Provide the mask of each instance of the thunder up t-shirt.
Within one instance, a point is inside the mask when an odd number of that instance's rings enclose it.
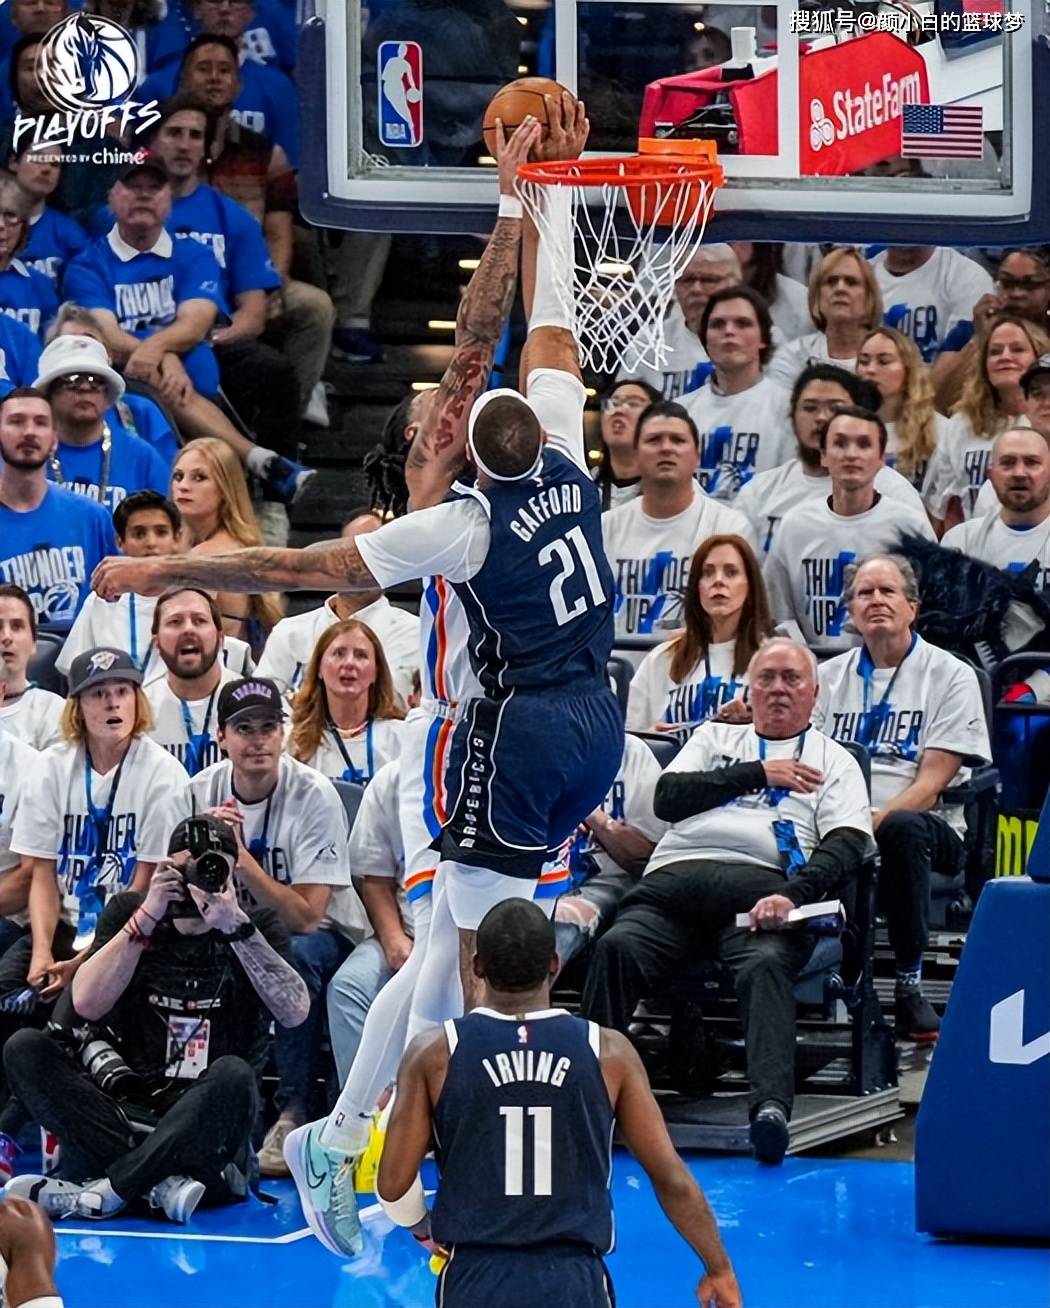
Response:
[[[25,691],[13,697],[7,696],[0,708],[0,736],[5,735],[16,738],[38,752],[62,740],[61,722],[66,700],[52,692],[30,684]]]
[[[166,495],[170,481],[170,469],[152,446],[121,429],[110,431],[111,448],[107,457],[103,450],[103,436],[88,445],[75,445],[59,440],[54,460],[48,464],[48,478],[71,491],[103,505],[110,513],[129,495],[148,488]]]
[[[878,253],[869,261],[883,297],[885,324],[895,328],[913,340],[926,363],[932,362],[950,331],[959,323],[972,323],[973,307],[981,296],[994,290],[992,279],[980,265],[951,247],[935,247],[933,255],[919,268],[901,275],[891,274],[886,267],[886,252]]]
[[[39,373],[38,363],[41,352],[40,341],[30,329],[16,319],[0,312],[0,398],[16,387],[32,386]]]
[[[990,760],[990,746],[981,691],[973,669],[948,652],[925,642],[917,634],[910,650],[898,668],[875,668],[864,646],[821,663],[818,701],[812,717],[813,725],[838,741],[854,741],[865,746],[871,757],[871,806],[876,812],[912,784],[925,749],[938,749],[960,755],[966,763],[975,764]],[[966,829],[963,808],[938,805],[936,810],[961,836]],[[970,772],[964,765],[953,782],[964,783]]]
[[[306,764],[329,779],[350,781],[368,784],[384,765],[400,758],[403,721],[398,719],[370,720],[365,726],[351,732],[329,727],[324,730],[319,747],[312,758],[305,760]]]
[[[171,688],[167,676],[158,677],[146,687],[145,693],[155,721],[149,736],[178,760],[192,777],[224,757],[217,740],[217,701],[223,685],[238,679],[238,675],[223,666],[219,681],[213,693],[195,700],[181,700]]]
[[[1010,572],[1022,572],[1036,561],[1035,586],[1042,591],[1050,590],[1050,517],[1033,527],[1016,527],[1007,525],[1002,519],[1000,511],[972,518],[947,531],[941,541],[942,546],[958,550],[962,553]]]
[[[822,779],[814,793],[802,793],[767,787],[740,796],[720,806],[671,825],[650,858],[647,874],[662,866],[687,859],[709,859],[716,862],[744,863],[784,870],[773,822],[791,822],[801,853],[807,861],[820,840],[836,828],[849,827],[871,835],[869,801],[864,778],[855,760],[836,742],[812,727],[798,736],[777,740],[760,737],[752,725],[737,725],[709,722],[696,731],[664,771],[678,773],[712,770],[770,759],[796,759],[822,772]]]
[[[38,621],[69,628],[88,594],[92,571],[103,558],[118,552],[110,516],[100,506],[85,497],[49,484],[39,507],[27,512],[17,512],[0,504],[0,579],[21,586],[32,599]]]
[[[803,503],[785,515],[763,569],[772,614],[776,622],[795,621],[806,643],[828,649],[844,649],[859,643],[860,637],[845,630],[847,612],[843,597],[845,568],[859,558],[894,550],[902,533],[918,534],[932,541],[935,537],[925,514],[889,497],[881,497],[869,511],[846,517],[834,512],[826,497]]]
[[[626,714],[627,731],[652,732],[657,724],[673,724],[679,729],[669,735],[682,741],[701,723],[714,716],[724,703],[741,695],[748,683],[747,673],[734,674],[735,641],[712,644],[706,653],[679,683],[671,679],[672,642],[665,642],[645,655],[630,684]]]
[[[782,465],[794,456],[796,445],[789,414],[790,394],[763,376],[756,384],[737,394],[727,395],[720,391],[713,376],[706,384],[686,397],[682,403],[696,424],[700,438],[700,465],[697,478],[704,492],[723,500],[732,500],[755,474]]]
[[[8,316],[20,322],[42,340],[44,332],[57,313],[58,300],[54,285],[46,276],[27,266],[19,259],[13,259],[8,268],[0,272],[0,309]]]
[[[48,279],[56,293],[60,290],[63,272],[69,260],[87,247],[91,239],[78,222],[48,205],[30,223],[28,240],[19,252],[19,259],[23,264]]]

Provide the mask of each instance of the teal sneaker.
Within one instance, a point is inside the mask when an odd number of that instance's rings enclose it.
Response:
[[[284,1156],[296,1185],[305,1217],[318,1240],[335,1255],[355,1258],[363,1249],[363,1240],[353,1180],[355,1158],[340,1151],[330,1151],[320,1143],[320,1134],[325,1118],[292,1130],[284,1141]]]

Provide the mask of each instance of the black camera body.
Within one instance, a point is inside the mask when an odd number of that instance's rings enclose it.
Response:
[[[237,860],[223,847],[223,841],[213,822],[205,818],[191,818],[186,821],[186,836],[185,847],[192,857],[183,872],[186,884],[196,886],[205,893],[212,894],[221,892],[227,884]]]

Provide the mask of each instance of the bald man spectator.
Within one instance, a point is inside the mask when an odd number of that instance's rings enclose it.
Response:
[[[688,960],[713,954],[731,969],[744,1020],[753,1152],[760,1161],[779,1164],[787,1147],[794,1090],[795,1022],[793,983],[813,950],[812,935],[787,926],[788,914],[797,907],[839,896],[871,849],[871,823],[866,785],[856,762],[830,738],[809,725],[817,694],[817,663],[807,648],[777,637],[762,646],[749,667],[752,724],[708,723],[698,730],[660,776],[654,799],[655,817],[673,823],[652,854],[642,883],[622,900],[614,925],[598,940],[583,994],[582,1010],[588,1018],[626,1033],[638,1002],[671,986]],[[736,927],[737,913],[749,915],[750,928]]]
[[[298,689],[317,640],[323,631],[336,622],[353,617],[366,624],[379,639],[391,671],[395,688],[406,705],[412,692],[413,677],[419,670],[419,618],[395,606],[378,590],[330,595],[319,608],[280,620],[270,633],[257,668],[258,675],[273,679],[289,696]],[[343,527],[341,537],[348,539],[376,530],[383,523],[371,512],[354,516]]]

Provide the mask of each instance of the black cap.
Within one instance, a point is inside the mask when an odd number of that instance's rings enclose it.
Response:
[[[1040,377],[1050,375],[1050,353],[1041,356],[1023,375],[1019,382],[1026,397],[1033,382]]]
[[[239,852],[235,833],[232,827],[227,823],[212,817],[202,816],[184,819],[175,826],[169,839],[168,856],[190,849],[189,832],[191,822],[203,823],[207,824],[212,838],[209,844],[236,859]]]
[[[117,175],[117,180],[123,182],[144,171],[151,171],[161,177],[165,183],[170,181],[170,175],[166,165],[161,157],[152,151],[142,150],[137,152],[132,160],[125,165]]]
[[[73,660],[69,675],[69,695],[75,697],[94,686],[107,681],[121,681],[130,682],[137,686],[142,683],[142,672],[127,652],[113,647],[97,647],[81,654]]]
[[[220,692],[217,709],[217,719],[219,727],[225,727],[228,723],[251,717],[261,720],[280,721],[284,718],[283,701],[276,683],[270,679],[251,677],[227,683]]]

